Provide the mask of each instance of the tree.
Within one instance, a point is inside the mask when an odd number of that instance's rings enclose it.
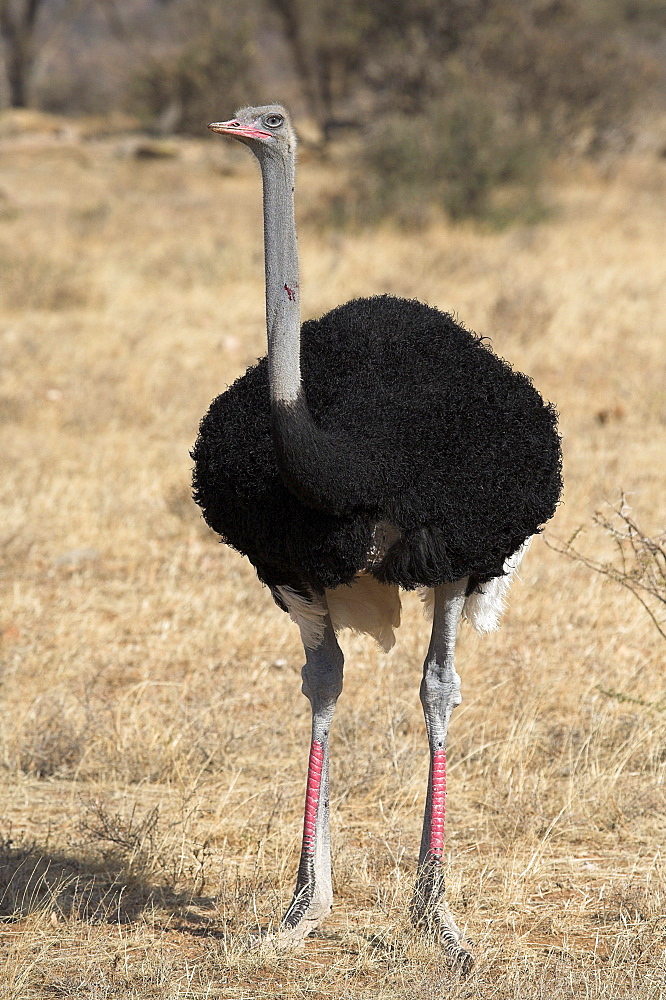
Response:
[[[9,102],[11,107],[25,107],[27,102],[27,84],[34,59],[34,35],[40,9],[45,0],[0,0],[0,34],[3,44],[6,75],[9,93]]]
[[[167,131],[174,129],[200,136],[207,122],[213,118],[223,94],[223,105],[230,109],[251,102],[256,92],[252,39],[257,33],[253,21],[253,4],[247,0],[227,0],[221,5],[218,0],[159,0],[163,8],[153,20],[153,30],[160,29],[163,35],[134,73],[129,90],[129,107],[146,125]]]
[[[313,117],[319,126],[324,140],[328,140],[334,127],[340,124],[340,105],[347,96],[365,59],[365,53],[378,26],[376,2],[365,3],[355,0],[266,0],[267,6],[278,16],[284,37],[291,50],[294,66]]]

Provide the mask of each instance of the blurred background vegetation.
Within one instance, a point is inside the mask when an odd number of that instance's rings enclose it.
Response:
[[[330,222],[359,224],[392,215],[405,224],[420,224],[438,209],[454,220],[474,218],[496,224],[540,216],[539,182],[548,163],[557,156],[611,158],[642,145],[663,156],[666,151],[662,112],[666,90],[666,4],[659,0],[407,0],[0,0],[3,65],[0,100],[5,107],[30,107],[68,116],[122,111],[136,118],[136,127],[164,135],[178,132],[203,137],[207,120],[229,115],[241,104],[279,100],[290,104],[303,128],[304,142],[324,155],[343,143],[350,181],[332,194],[326,211]]]

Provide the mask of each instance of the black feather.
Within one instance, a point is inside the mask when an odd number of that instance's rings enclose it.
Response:
[[[247,555],[266,584],[331,588],[349,582],[366,565],[377,521],[395,523],[402,535],[372,571],[380,580],[407,588],[436,585],[469,576],[478,583],[502,574],[504,561],[553,514],[561,492],[561,454],[554,407],[544,402],[528,377],[515,371],[449,315],[415,301],[385,296],[354,300],[302,325],[301,362],[305,400],[318,434],[291,414],[270,413],[267,359],[262,359],[210,405],[194,448],[194,496],[208,524],[231,546]]]

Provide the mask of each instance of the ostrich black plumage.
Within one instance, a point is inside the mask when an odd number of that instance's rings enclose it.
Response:
[[[268,354],[213,402],[202,422],[193,453],[195,497],[208,524],[229,544],[248,556],[279,605],[299,624],[306,654],[302,687],[314,711],[302,850],[295,893],[276,938],[289,944],[301,940],[329,913],[332,903],[328,814],[328,732],[342,683],[343,658],[335,633],[346,625],[371,633],[388,649],[399,620],[399,589],[430,588],[434,601],[433,628],[420,690],[432,758],[412,916],[417,924],[438,937],[449,955],[467,969],[472,958],[444,901],[442,866],[446,777],[446,737],[451,710],[460,702],[460,680],[454,666],[455,633],[462,615],[483,631],[495,627],[506,586],[531,536],[552,516],[561,492],[561,455],[554,408],[544,402],[526,375],[519,374],[449,316],[419,302],[386,296],[354,300],[300,326],[298,267],[294,206],[295,135],[284,107],[274,106],[241,109],[233,120],[209,126],[246,143],[259,159],[263,177]]]

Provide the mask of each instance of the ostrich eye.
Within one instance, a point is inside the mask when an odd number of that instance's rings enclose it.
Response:
[[[278,114],[270,114],[263,119],[263,123],[270,128],[277,128],[283,124],[284,119],[282,115]]]

